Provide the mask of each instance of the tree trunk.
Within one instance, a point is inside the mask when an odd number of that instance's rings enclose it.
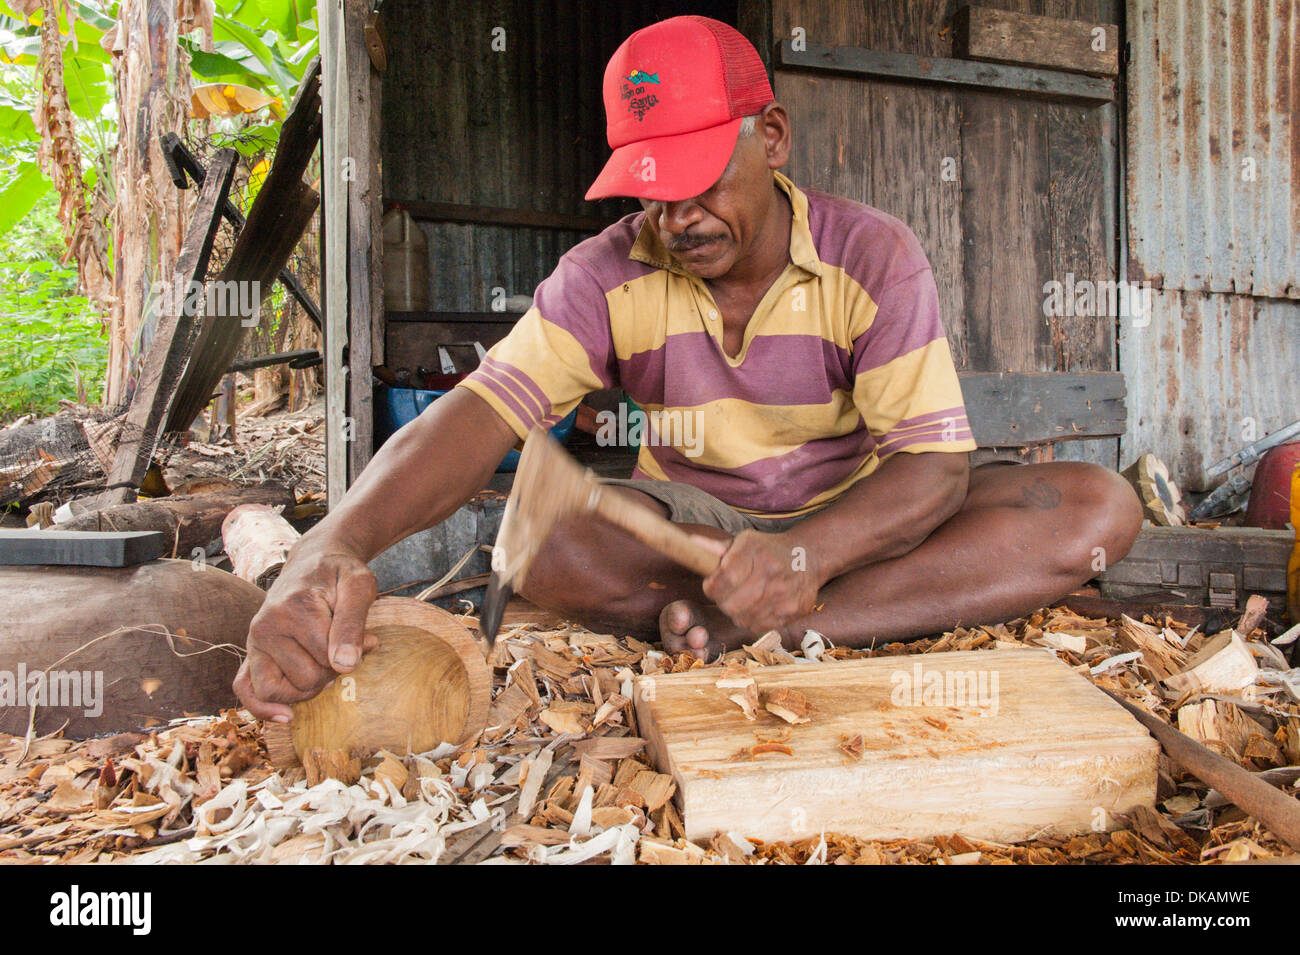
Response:
[[[190,4],[180,4],[184,18],[178,20],[176,0],[121,0],[112,47],[116,78],[116,101],[120,124],[113,171],[116,205],[113,226],[113,304],[109,322],[109,355],[103,397],[106,407],[124,406],[138,371],[139,359],[149,339],[156,316],[151,287],[172,277],[186,228],[189,206],[198,190],[180,191],[171,180],[158,143],[163,132],[183,134],[191,93],[189,56],[177,43],[178,32],[205,27],[207,45],[211,44],[211,22],[193,11]]]

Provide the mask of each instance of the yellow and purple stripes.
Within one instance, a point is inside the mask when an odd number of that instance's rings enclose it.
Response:
[[[589,391],[620,385],[645,411],[690,415],[702,445],[690,448],[649,440],[641,449],[635,476],[692,483],[742,511],[778,515],[799,514],[833,500],[895,452],[963,452],[975,448],[941,322],[933,276],[916,239],[902,223],[868,206],[797,188],[778,172],[775,179],[793,206],[790,263],[751,316],[739,355],[725,353],[721,318],[706,284],[678,268],[639,213],[625,218],[567,253],[509,336],[490,351],[482,366],[462,384],[488,401],[522,438],[534,424],[558,421]]]

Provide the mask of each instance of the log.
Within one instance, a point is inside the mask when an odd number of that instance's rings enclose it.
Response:
[[[722,831],[769,841],[805,838],[832,831],[867,839],[921,838],[958,832],[972,838],[1009,843],[1042,834],[1065,835],[1119,823],[1117,817],[1139,806],[1155,804],[1158,746],[1095,687],[1050,654],[1037,649],[938,653],[919,658],[881,658],[830,663],[749,666],[764,702],[777,690],[798,692],[806,703],[808,722],[788,723],[764,708],[753,723],[717,682],[721,673],[715,669],[642,677],[636,687],[637,725],[655,765],[675,781],[687,838],[700,841]]]
[[[242,504],[255,503],[268,505],[294,507],[293,493],[279,485],[267,483],[262,485],[208,493],[164,498],[115,506],[83,514],[52,528],[52,532],[69,531],[163,531],[167,541],[166,553],[180,557],[191,557],[195,548],[205,548],[207,544],[221,535],[221,525],[229,511]]]
[[[134,730],[193,713],[213,713],[237,703],[231,685],[240,660],[233,651],[208,649],[211,644],[230,644],[242,649],[251,620],[265,596],[254,586],[216,568],[196,569],[190,561],[163,560],[124,569],[0,567],[0,732],[24,735],[28,725],[30,696],[21,702],[12,695],[52,663],[54,678],[42,678],[46,686],[59,689],[62,705],[37,707],[34,731],[38,736],[56,731],[66,722],[65,734],[76,739]],[[174,653],[162,631],[173,633]],[[119,630],[123,632],[92,644],[95,639]],[[81,647],[85,648],[61,663],[56,662]]]
[[[275,509],[263,504],[243,504],[230,511],[220,527],[225,551],[231,560],[233,572],[239,577],[266,589],[278,575],[286,560],[289,552],[301,535]]]
[[[1216,790],[1249,815],[1257,820],[1293,849],[1300,851],[1300,802],[1224,757],[1217,754],[1173,727],[1122,698],[1105,691],[1142,723],[1159,742],[1170,759]]]

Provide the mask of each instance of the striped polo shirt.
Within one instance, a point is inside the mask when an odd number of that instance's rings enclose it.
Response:
[[[678,266],[640,212],[628,216],[570,250],[536,291],[534,305],[463,383],[498,412],[522,439],[535,424],[554,425],[592,391],[621,385],[652,424],[642,443],[633,477],[684,482],[699,487],[744,513],[790,517],[824,506],[898,452],[967,452],[975,448],[939,311],[937,291],[928,260],[910,229],[894,218],[868,206],[812,190],[800,190],[783,174],[774,175],[793,206],[789,264],[758,304],[746,327],[740,352],[734,359],[724,351],[721,314],[705,282]]]

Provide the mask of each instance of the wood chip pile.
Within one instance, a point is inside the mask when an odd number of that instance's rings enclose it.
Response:
[[[647,763],[631,703],[634,676],[703,667],[686,654],[674,658],[638,640],[594,633],[539,613],[503,631],[491,655],[495,684],[489,728],[471,745],[402,758],[382,751],[363,760],[361,780],[350,787],[330,778],[310,786],[299,770],[278,774],[270,768],[258,724],[236,710],[84,743],[51,738],[25,742],[0,735],[0,861],[10,862],[509,863],[807,864],[1218,863],[1288,855],[1287,847],[1215,792],[1161,759],[1157,810],[1137,811],[1118,830],[1004,846],[951,835],[922,840],[871,842],[829,834],[794,843],[759,844],[734,831],[702,845],[686,841],[673,797],[676,784]],[[1300,771],[1300,673],[1262,633],[1206,635],[1173,619],[1092,619],[1058,607],[998,626],[956,630],[943,637],[858,651],[829,646],[814,635],[793,655],[767,639],[715,662],[722,689],[748,710],[744,674],[756,668],[803,659],[833,660],[1026,646],[1055,654],[1082,674],[1294,793]],[[780,733],[756,733],[754,750],[737,758],[783,759]],[[804,719],[797,700],[772,700],[783,719]],[[845,759],[862,756],[846,738]]]
[[[272,481],[297,490],[299,496],[324,491],[324,425],[323,402],[317,401],[303,410],[239,418],[238,441],[224,439],[211,443],[193,441],[175,447],[165,457],[165,472],[169,483],[217,478],[240,483],[257,483]]]

